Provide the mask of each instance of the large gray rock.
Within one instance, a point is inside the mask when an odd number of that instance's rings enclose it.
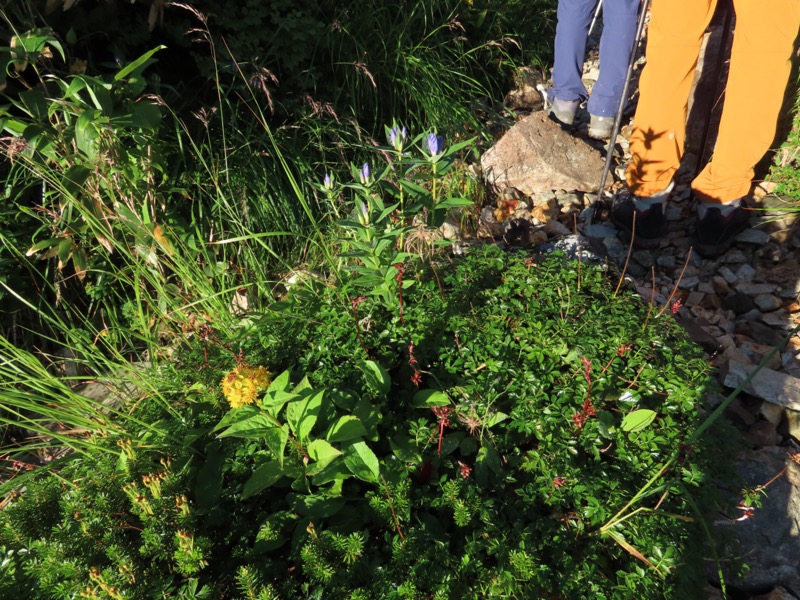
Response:
[[[748,393],[758,398],[800,412],[800,379],[787,374],[763,367],[751,380],[744,389]],[[756,367],[735,361],[730,361],[723,379],[724,385],[730,388],[737,388],[750,374]]]
[[[749,569],[740,579],[728,578],[727,583],[738,590],[755,592],[779,585],[792,590],[800,590],[800,570],[797,565],[800,554],[800,466],[790,459],[786,448],[768,447],[747,454],[736,461],[736,469],[744,480],[744,485],[754,488],[765,485],[775,478],[764,490],[766,494],[761,496],[761,508],[755,508],[752,518],[741,520],[734,520],[739,514],[717,520],[713,526],[720,532],[731,533],[740,545],[740,555],[744,557]],[[785,472],[776,478],[786,468]]]
[[[597,192],[605,160],[598,150],[566,131],[542,112],[537,112],[519,121],[481,157],[481,164],[484,175],[488,182],[499,188],[514,187],[529,196],[557,189],[572,191]]]

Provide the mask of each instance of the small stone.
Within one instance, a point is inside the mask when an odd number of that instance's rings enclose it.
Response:
[[[713,284],[709,282],[702,282],[698,286],[697,290],[705,294],[714,294],[715,290]]]
[[[756,596],[752,596],[749,600],[797,600],[796,596],[791,593],[782,586],[777,586],[768,593]]]
[[[689,293],[684,302],[684,306],[691,307],[701,304],[706,295],[698,291],[693,291]]]
[[[764,323],[771,326],[780,327],[784,329],[788,329],[792,327],[792,322],[788,315],[784,309],[782,309],[762,314],[760,320]]]
[[[781,406],[767,401],[763,401],[759,409],[759,414],[767,420],[777,427],[782,421],[785,409]]]
[[[779,443],[780,439],[776,426],[767,420],[759,420],[749,427],[747,433],[747,437],[753,445],[754,448],[761,448],[767,446],[775,446]]]
[[[743,264],[736,269],[735,274],[738,281],[743,282],[750,281],[756,276],[757,272],[753,267],[748,264]]]
[[[718,275],[715,275],[712,279],[712,284],[716,293],[723,295],[727,294],[731,291],[728,282],[725,278]],[[735,276],[734,279],[735,282]]]
[[[755,302],[750,296],[742,293],[734,293],[724,297],[722,304],[725,309],[732,310],[737,315],[741,315],[746,313],[755,307]]]
[[[800,442],[800,412],[793,410],[786,410],[786,417],[787,429],[790,436],[793,437],[796,441]]]
[[[679,289],[692,289],[696,287],[700,282],[699,276],[693,276],[691,277],[686,277],[682,278],[678,284]]]
[[[670,255],[659,255],[656,259],[656,264],[661,267],[669,269],[675,268],[676,264],[676,260],[674,256]]]
[[[725,410],[725,415],[735,423],[747,427],[751,426],[756,422],[757,418],[744,404],[741,397],[735,397]]]
[[[440,231],[444,239],[451,240],[460,239],[460,231],[459,224],[451,219],[446,219],[440,228]]]
[[[763,283],[755,283],[743,282],[734,286],[738,292],[751,296],[755,296],[761,294],[771,294],[775,292],[777,288],[777,284]]]
[[[726,253],[722,258],[722,262],[729,264],[740,264],[745,263],[749,260],[741,250],[737,248],[733,248]]]
[[[784,334],[777,330],[762,323],[757,321],[750,322],[750,336],[756,341],[761,344],[772,346],[777,346],[783,341]]]
[[[607,223],[592,223],[584,226],[583,231],[584,235],[594,238],[599,238],[616,237],[618,231],[613,226]]]
[[[643,266],[649,268],[653,265],[653,253],[649,250],[635,250],[632,254],[632,258],[638,263]]]
[[[545,232],[549,234],[548,235],[556,237],[557,236],[563,236],[570,235],[570,230],[564,225],[555,219],[551,219],[545,223],[544,228]]]
[[[770,239],[770,234],[762,230],[754,229],[746,229],[736,236],[735,241],[742,243],[747,243],[761,246],[767,243]]]
[[[718,270],[719,275],[724,278],[725,281],[729,284],[733,284],[737,282],[738,278],[732,270],[726,266],[721,266]]]
[[[771,294],[760,294],[755,296],[754,301],[757,307],[763,312],[769,312],[778,309],[782,304],[781,300],[777,297]]]

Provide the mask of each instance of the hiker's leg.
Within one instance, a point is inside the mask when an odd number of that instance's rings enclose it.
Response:
[[[586,99],[587,91],[582,81],[582,76],[588,30],[596,0],[558,0],[556,36],[554,49],[553,86],[548,92],[549,96],[568,101],[581,100]]]
[[[600,45],[599,77],[592,90],[587,107],[590,114],[601,116],[614,116],[617,111],[625,80],[631,51],[635,38],[640,0],[603,0],[603,28]]]
[[[736,22],[722,115],[712,160],[692,183],[695,195],[700,201],[726,203],[746,195],[750,192],[755,167],[774,142],[778,119],[791,69],[791,61],[800,26],[800,0],[733,0]]]
[[[634,194],[647,197],[662,191],[668,186],[678,168],[684,147],[688,99],[705,30],[712,18],[717,0],[653,0],[646,49],[646,63],[639,84],[640,94],[630,141],[632,160],[626,172],[628,187]]]

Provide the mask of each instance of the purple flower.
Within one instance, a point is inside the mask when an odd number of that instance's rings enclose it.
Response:
[[[369,163],[364,163],[360,173],[360,180],[363,185],[367,185],[370,181],[371,171]]]
[[[390,129],[389,134],[389,139],[390,143],[397,151],[401,152],[404,144],[407,138],[407,131],[405,127],[399,128],[395,126]]]
[[[365,203],[359,201],[357,208],[357,216],[358,220],[361,224],[365,226],[369,224],[369,211]]]
[[[326,173],[324,177],[323,186],[326,190],[331,190],[333,187],[333,177],[330,173]]]
[[[429,133],[427,142],[429,151],[431,156],[435,156],[442,153],[444,149],[444,138],[440,136],[433,132]]]

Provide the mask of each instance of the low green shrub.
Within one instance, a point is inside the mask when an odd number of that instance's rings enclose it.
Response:
[[[562,598],[701,597],[703,538],[693,505],[712,511],[705,484],[714,477],[713,455],[689,436],[700,422],[700,402],[708,382],[708,364],[669,315],[654,315],[630,292],[613,293],[603,270],[554,255],[534,258],[485,246],[440,265],[408,260],[402,275],[411,282],[390,306],[378,295],[357,296],[350,280],[308,280],[262,316],[246,320],[232,338],[204,327],[163,371],[163,392],[182,416],[179,420],[145,396],[134,405],[127,435],[96,439],[97,445],[116,452],[99,452],[95,460],[67,460],[55,473],[28,480],[26,491],[0,512],[0,543],[6,555],[0,566],[0,593],[20,598],[297,598]],[[273,373],[269,383],[258,365]]]

